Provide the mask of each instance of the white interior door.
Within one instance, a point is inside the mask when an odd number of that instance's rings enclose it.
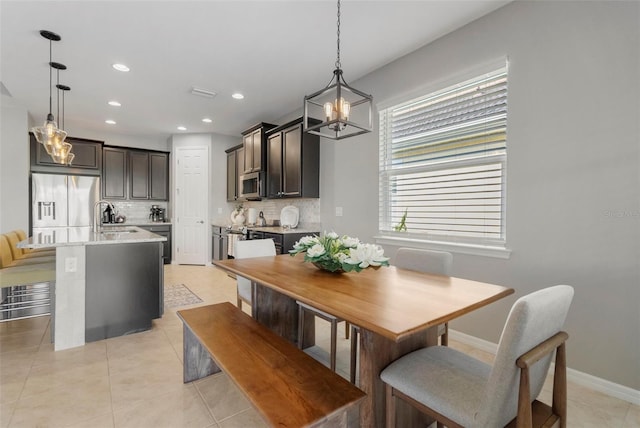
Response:
[[[181,147],[176,149],[176,157],[177,161],[176,176],[175,204],[177,217],[175,238],[176,242],[176,260],[178,264],[193,264],[204,265],[207,261],[207,247],[208,237],[206,221],[208,217],[208,164],[208,147]]]

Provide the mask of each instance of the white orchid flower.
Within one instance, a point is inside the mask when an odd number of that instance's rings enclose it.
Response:
[[[305,247],[312,246],[319,243],[319,241],[317,237],[313,236],[304,236],[296,243],[296,247],[299,244]]]
[[[380,266],[389,259],[384,256],[384,250],[379,245],[373,244],[360,244],[355,248],[351,248],[349,251],[349,258],[345,260],[345,263],[355,265],[357,264],[360,268],[364,269],[370,266]]]
[[[343,236],[342,241],[343,245],[348,248],[356,248],[360,241],[358,238],[354,238],[347,236]]]
[[[326,252],[324,246],[318,243],[314,245],[307,250],[307,255],[312,258],[314,258],[322,255]]]

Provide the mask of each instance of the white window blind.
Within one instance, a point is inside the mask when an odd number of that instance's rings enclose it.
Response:
[[[506,137],[507,109],[507,71],[505,67],[498,70],[436,92],[380,111],[380,231],[385,233],[418,238],[492,245],[504,242]],[[396,231],[406,211],[406,230]]]

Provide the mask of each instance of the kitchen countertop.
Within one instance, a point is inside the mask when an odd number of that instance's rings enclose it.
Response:
[[[319,227],[307,226],[303,225],[295,228],[284,228],[280,226],[267,226],[263,227],[253,226],[247,226],[247,230],[255,231],[272,233],[283,234],[297,234],[302,233],[315,234],[319,233]]]
[[[101,233],[96,233],[92,231],[90,227],[75,227],[43,228],[35,230],[33,236],[24,241],[21,241],[17,246],[20,248],[46,248],[66,246],[124,244],[150,242],[159,242],[166,241],[167,238],[145,230],[135,226],[122,226],[121,224],[108,227],[104,227]]]
[[[306,225],[302,224],[299,224],[298,227],[291,229],[287,229],[280,226],[257,226],[243,225],[247,230],[280,234],[294,234],[301,233],[314,234],[318,234],[321,229],[320,224],[310,224]],[[215,227],[219,227],[225,229],[231,226],[228,224],[222,224],[213,222],[211,226]]]
[[[148,220],[138,220],[132,219],[134,220],[128,220],[123,223],[105,223],[101,226],[106,227],[113,227],[136,226],[146,226],[167,225],[172,225],[172,223],[167,221],[163,222],[155,222]]]

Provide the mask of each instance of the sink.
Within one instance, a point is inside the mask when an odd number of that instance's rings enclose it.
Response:
[[[104,234],[116,234],[133,233],[137,233],[138,231],[137,229],[120,227],[109,227],[108,229],[104,229],[99,233]]]

